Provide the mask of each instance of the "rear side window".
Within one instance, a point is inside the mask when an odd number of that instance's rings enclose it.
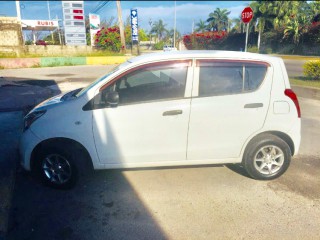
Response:
[[[202,61],[198,61],[198,65],[200,69],[199,82],[199,96],[212,96],[221,95],[236,94],[254,91],[259,88],[265,77],[267,70],[268,65],[263,63],[243,62],[230,62],[208,61],[204,60]]]

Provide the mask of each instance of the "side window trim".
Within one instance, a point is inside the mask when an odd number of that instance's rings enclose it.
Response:
[[[246,60],[238,59],[240,60],[224,59],[195,59],[194,74],[194,80],[192,94],[192,98],[205,97],[225,96],[228,95],[240,94],[251,93],[256,91],[261,88],[262,85],[264,84],[270,70],[271,65],[267,62],[255,60]],[[243,63],[243,68],[246,64],[248,65],[253,64],[262,65],[266,67],[266,71],[263,79],[258,88],[255,89],[250,91],[245,91],[244,88],[244,81],[242,84],[242,91],[238,93],[234,93],[232,94],[228,93],[219,95],[216,95],[200,96],[199,90],[200,92],[200,69],[201,63]]]
[[[157,65],[165,65],[174,63],[177,64],[184,64],[182,63],[186,64],[187,67],[190,67],[191,65],[192,60],[191,59],[189,60],[175,60],[171,61],[155,62],[150,63],[146,64],[142,64],[138,66],[131,68],[117,76],[113,79],[104,85],[100,87],[99,92],[103,91],[106,88],[111,85],[115,82],[120,79],[124,76],[130,74],[130,73],[145,67],[149,67]]]

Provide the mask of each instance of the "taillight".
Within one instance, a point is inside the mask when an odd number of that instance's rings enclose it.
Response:
[[[296,107],[298,115],[298,118],[301,118],[301,113],[299,104],[298,99],[296,95],[292,89],[286,89],[284,93],[285,93],[285,95],[289,97],[294,103]]]

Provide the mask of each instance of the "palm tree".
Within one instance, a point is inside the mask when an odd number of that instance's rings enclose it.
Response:
[[[258,31],[259,32],[258,37],[258,41],[257,45],[259,51],[260,48],[260,44],[261,36],[264,30],[265,26],[267,22],[272,23],[273,19],[273,18],[270,17],[269,8],[270,10],[270,4],[267,2],[261,1],[257,1],[250,4],[250,7],[253,9],[254,13],[253,21],[257,23]]]
[[[162,40],[168,31],[167,30],[165,27],[166,27],[166,23],[165,25],[161,19],[158,21],[154,22],[152,28],[150,32],[153,33],[155,33],[158,37],[159,40]]]
[[[205,21],[201,20],[200,19],[198,23],[196,23],[196,27],[195,31],[198,32],[203,32],[207,30],[207,26]]]
[[[243,29],[242,24],[243,24],[241,18],[242,17],[237,17],[239,18],[233,18],[231,22],[233,26],[232,29],[232,31],[239,33],[243,33]]]
[[[217,31],[221,30],[224,26],[225,29],[228,22],[228,16],[230,13],[231,12],[226,9],[215,8],[214,12],[213,12],[209,14],[209,18],[207,20],[209,28]]]

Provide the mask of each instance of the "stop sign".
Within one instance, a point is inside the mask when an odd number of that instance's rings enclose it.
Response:
[[[253,17],[253,11],[250,7],[246,7],[242,12],[241,16],[242,20],[245,24],[249,23]]]

